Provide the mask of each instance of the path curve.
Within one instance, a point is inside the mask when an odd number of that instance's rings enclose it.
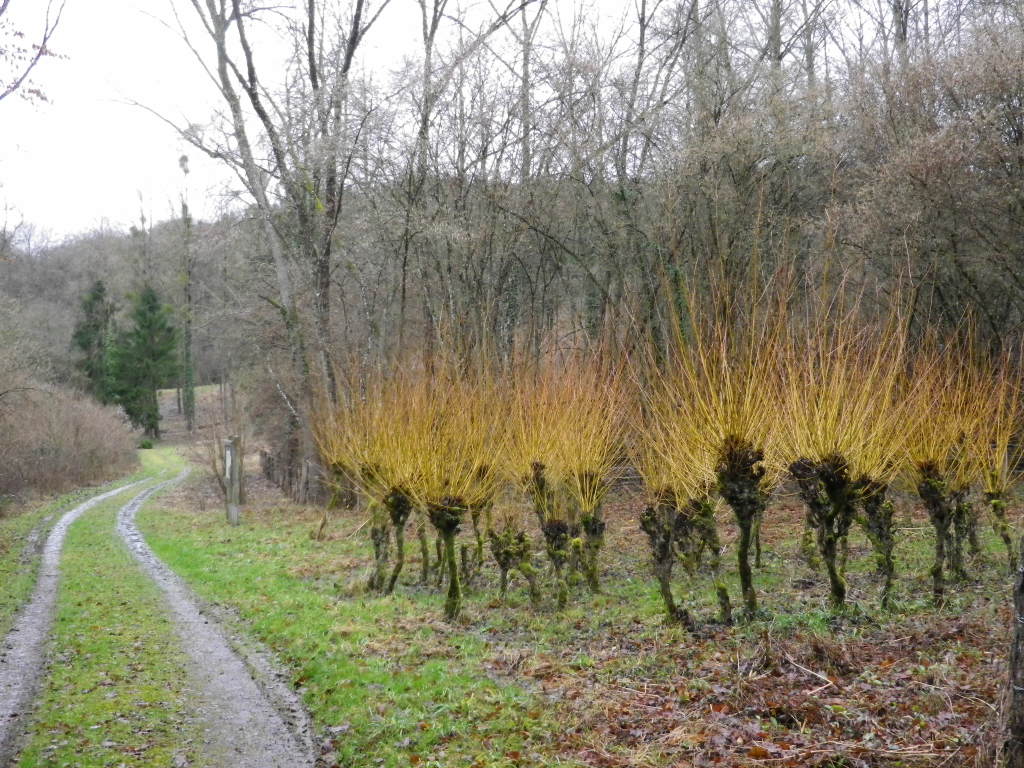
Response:
[[[25,719],[34,701],[45,666],[45,653],[54,618],[60,575],[59,565],[65,537],[71,524],[92,507],[137,485],[140,481],[95,496],[65,513],[52,528],[43,549],[36,585],[29,601],[20,611],[13,626],[0,647],[0,765],[6,765],[15,755],[25,724]]]
[[[229,635],[215,619],[205,614],[186,584],[152,552],[135,523],[136,513],[152,493],[185,477],[187,470],[179,477],[148,490],[122,508],[118,516],[118,531],[144,570],[157,584],[165,596],[198,689],[198,708],[196,720],[201,724],[208,761],[226,768],[311,768],[315,763],[312,730],[301,701],[272,663],[268,654],[246,654],[249,665],[233,650]]]

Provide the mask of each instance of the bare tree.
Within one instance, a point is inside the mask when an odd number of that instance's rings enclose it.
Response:
[[[47,0],[41,31],[35,34],[16,29],[10,21],[9,11],[11,0],[0,0],[0,101],[19,91],[28,98],[45,99],[43,91],[31,85],[30,76],[42,59],[54,55],[49,46],[51,39],[59,24],[65,5],[64,0]]]
[[[343,7],[327,1],[308,0],[296,16],[241,0],[191,0],[191,7],[206,34],[213,56],[200,51],[200,41],[184,37],[220,92],[228,111],[220,134],[212,135],[193,125],[178,127],[181,134],[198,149],[232,167],[246,188],[258,212],[276,274],[277,298],[263,297],[275,306],[285,327],[292,359],[290,408],[295,415],[301,456],[311,458],[316,454],[308,424],[317,392],[334,399],[337,388],[332,358],[331,301],[333,255],[355,140],[366,115],[349,97],[350,80],[357,50],[390,1],[353,0]],[[250,25],[262,21],[293,37],[287,80],[271,87],[262,80],[259,53],[251,40]]]

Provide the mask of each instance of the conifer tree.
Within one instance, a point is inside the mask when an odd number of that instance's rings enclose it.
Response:
[[[131,316],[132,327],[121,335],[111,354],[111,372],[113,388],[117,400],[134,425],[143,429],[147,437],[158,439],[160,435],[159,425],[160,419],[157,390],[170,385],[178,373],[177,335],[170,319],[170,309],[162,304],[156,292],[148,285],[134,298]]]
[[[102,280],[96,280],[93,284],[81,303],[82,316],[75,327],[72,338],[72,346],[82,354],[82,358],[76,364],[86,378],[88,391],[101,402],[108,403],[112,400],[112,395],[108,373],[109,357],[109,344],[113,328],[113,320],[116,309],[114,302],[109,298],[105,284]]]

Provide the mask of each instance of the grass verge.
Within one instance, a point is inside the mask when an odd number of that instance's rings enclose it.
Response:
[[[189,696],[186,686],[186,659],[178,647],[176,632],[166,613],[159,590],[139,568],[115,531],[116,513],[140,487],[91,509],[69,529],[62,559],[62,578],[52,646],[50,672],[31,724],[29,741],[18,762],[22,768],[45,766],[142,766],[171,765],[188,758],[194,732],[189,716]],[[171,451],[145,451],[143,474],[162,479],[182,464]]]
[[[646,545],[636,523],[635,500],[619,499],[609,511],[602,595],[577,589],[567,610],[531,610],[520,583],[501,606],[491,565],[466,593],[465,619],[455,626],[440,622],[443,594],[415,584],[420,565],[414,552],[395,596],[379,599],[361,591],[372,560],[361,512],[338,513],[327,541],[312,541],[318,512],[281,504],[270,489],[256,487],[239,529],[228,529],[210,485],[198,480],[143,512],[140,523],[154,549],[206,599],[236,609],[244,625],[286,660],[318,723],[327,730],[338,765],[512,766],[525,765],[659,766],[837,765],[847,758],[875,765],[929,766],[968,764],[983,748],[1002,678],[1009,585],[996,539],[984,529],[985,557],[972,563],[972,581],[958,586],[942,611],[929,605],[928,576],[932,543],[931,526],[907,505],[901,513],[896,610],[884,612],[877,605],[879,583],[867,542],[858,530],[852,537],[849,566],[850,599],[858,605],[839,618],[829,613],[827,581],[797,556],[803,511],[785,503],[773,508],[765,529],[766,563],[755,574],[765,617],[731,629],[707,626],[698,638],[665,623]],[[680,571],[676,584],[687,605],[704,621],[717,613],[710,575]],[[723,518],[731,594],[738,592],[730,523]]]
[[[136,473],[102,486],[81,489],[65,494],[41,504],[19,509],[8,509],[0,519],[0,638],[10,630],[17,612],[29,597],[35,584],[41,550],[52,526],[66,511],[96,495],[161,472],[166,473],[175,464],[167,449],[150,452],[140,452],[142,465]],[[157,454],[150,457],[146,453]]]
[[[503,676],[488,664],[494,648],[487,635],[437,621],[437,602],[432,592],[408,593],[389,600],[360,596],[340,600],[334,579],[310,577],[300,566],[332,557],[340,565],[364,555],[362,537],[335,542],[329,551],[309,538],[305,518],[285,523],[277,516],[249,520],[237,529],[226,528],[220,508],[204,513],[192,511],[179,495],[178,503],[150,505],[138,519],[151,547],[206,600],[233,607],[251,630],[288,665],[309,709],[328,738],[327,763],[348,766],[464,766],[577,765],[572,759],[540,757],[547,734],[558,727],[538,693]]]

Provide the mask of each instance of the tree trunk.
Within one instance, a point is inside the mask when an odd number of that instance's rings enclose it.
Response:
[[[753,586],[753,576],[750,564],[750,553],[752,538],[753,519],[749,517],[738,519],[738,525],[740,532],[737,551],[738,561],[738,567],[744,604],[744,610],[748,618],[753,618],[757,613],[757,602],[756,593]]]
[[[393,593],[404,564],[405,558],[405,548],[404,531],[405,527],[404,523],[395,527],[395,534],[396,554],[395,563],[386,588],[385,593],[389,595]]]
[[[1013,633],[1009,662],[1009,695],[1007,709],[1007,720],[1005,740],[1002,749],[1005,768],[1024,768],[1024,539],[1021,540],[1018,571],[1013,593],[1014,612]]]
[[[1014,572],[1014,562],[1015,556],[1009,525],[1006,514],[1006,503],[999,494],[986,494],[989,501],[991,511],[993,518],[993,527],[1006,547],[1010,574]]]
[[[444,608],[445,620],[454,621],[460,613],[462,597],[460,579],[456,551],[455,532],[447,532],[442,534],[445,561],[449,580],[449,585]]]

